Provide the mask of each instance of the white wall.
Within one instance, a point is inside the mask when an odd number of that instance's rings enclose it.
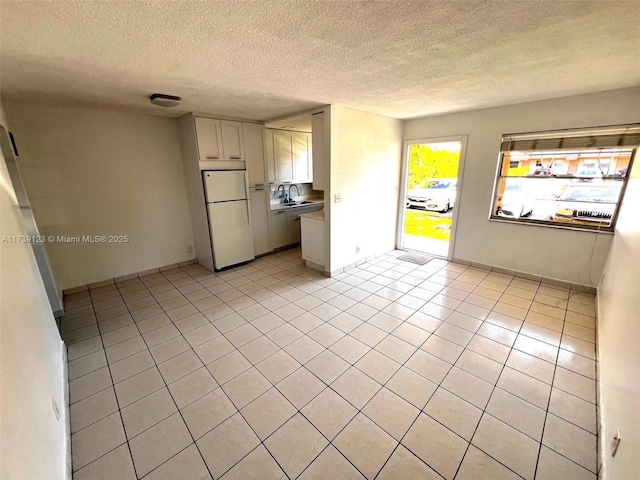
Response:
[[[362,259],[392,250],[395,245],[402,139],[402,122],[383,116],[332,105],[331,110],[330,182],[328,196],[325,189],[325,209],[329,212],[330,261],[325,270],[332,272],[353,264]],[[335,194],[341,194],[341,203],[334,203]],[[361,249],[356,255],[356,247]]]
[[[580,284],[594,286],[598,283],[612,239],[610,235],[533,226],[508,224],[488,221],[500,144],[502,134],[511,133],[639,122],[640,102],[640,87],[631,88],[475,111],[410,120],[405,123],[404,139],[423,139],[467,134],[468,140],[455,243],[453,257]]]
[[[46,244],[47,251],[58,288],[65,289],[191,259],[195,255],[187,253],[187,245],[193,245],[192,227],[180,150],[176,120],[144,115],[68,107],[5,102],[19,151],[21,172],[41,234],[58,236],[95,235],[128,235],[129,243],[115,244]]]
[[[25,243],[0,243],[0,406],[2,418],[0,422],[0,478],[32,480],[68,478],[69,467],[66,463],[68,440],[66,429],[65,392],[66,378],[63,371],[67,364],[63,360],[64,345],[60,338],[44,288],[31,246]],[[26,233],[5,163],[0,151],[0,236],[26,235]],[[61,416],[57,421],[52,408],[52,398],[57,402]],[[0,103],[0,123],[8,128],[5,115]]]
[[[600,416],[603,429],[601,433],[603,466],[603,478],[613,480],[640,479],[640,461],[637,456],[640,449],[640,320],[640,224],[638,218],[640,207],[640,162],[634,165],[616,228],[616,232],[604,270],[603,279],[598,291],[598,339],[600,406]],[[615,458],[612,459],[609,444],[619,426],[622,440]]]

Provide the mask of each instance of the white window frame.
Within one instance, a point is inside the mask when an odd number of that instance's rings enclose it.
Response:
[[[498,159],[489,213],[489,220],[498,222],[513,223],[532,226],[538,226],[613,234],[618,215],[624,196],[637,151],[640,146],[640,124],[631,124],[602,127],[597,127],[540,132],[533,132],[502,135],[502,142]],[[504,178],[521,178],[516,176],[511,177],[501,174],[505,153],[525,151],[545,151],[552,152],[560,150],[566,151],[566,157],[575,153],[615,148],[620,147],[632,151],[630,159],[625,176],[613,175],[604,175],[610,179],[622,181],[621,191],[609,226],[565,222],[553,220],[530,219],[525,217],[515,218],[508,218],[497,215],[496,210],[498,199],[499,179]],[[573,180],[592,180],[591,177],[572,176]],[[537,177],[535,181],[544,181],[555,177],[553,175],[548,177]],[[617,143],[617,147],[610,147],[611,143]],[[529,175],[522,178],[532,177]]]

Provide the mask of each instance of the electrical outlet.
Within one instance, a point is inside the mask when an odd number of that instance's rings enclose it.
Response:
[[[193,245],[187,245],[187,253],[192,253],[193,251]]]
[[[360,247],[358,246],[356,246],[356,254],[359,254],[360,250]]]
[[[341,202],[341,193],[336,193],[334,196],[334,203],[338,203]]]

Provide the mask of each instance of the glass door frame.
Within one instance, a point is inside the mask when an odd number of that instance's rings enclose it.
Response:
[[[458,135],[456,136],[436,137],[405,140],[403,143],[403,148],[401,172],[402,177],[400,183],[398,209],[398,221],[396,233],[396,248],[400,250],[404,250],[404,226],[406,218],[406,199],[408,188],[408,182],[409,152],[412,145],[452,142],[460,142],[461,144],[457,181],[456,198],[452,213],[452,228],[446,260],[452,261],[453,256],[457,226],[458,213],[460,206],[460,195],[463,185],[463,177],[468,136],[466,135]]]

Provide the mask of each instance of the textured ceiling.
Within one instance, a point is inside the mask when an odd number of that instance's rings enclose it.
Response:
[[[0,93],[7,99],[106,106],[168,116],[194,111],[260,120],[274,118],[326,104],[340,104],[401,119],[617,88],[640,84],[640,9],[636,1],[380,1],[97,1],[0,1],[1,52],[0,63]],[[149,105],[147,97],[155,91],[184,97],[180,109],[163,109]]]

